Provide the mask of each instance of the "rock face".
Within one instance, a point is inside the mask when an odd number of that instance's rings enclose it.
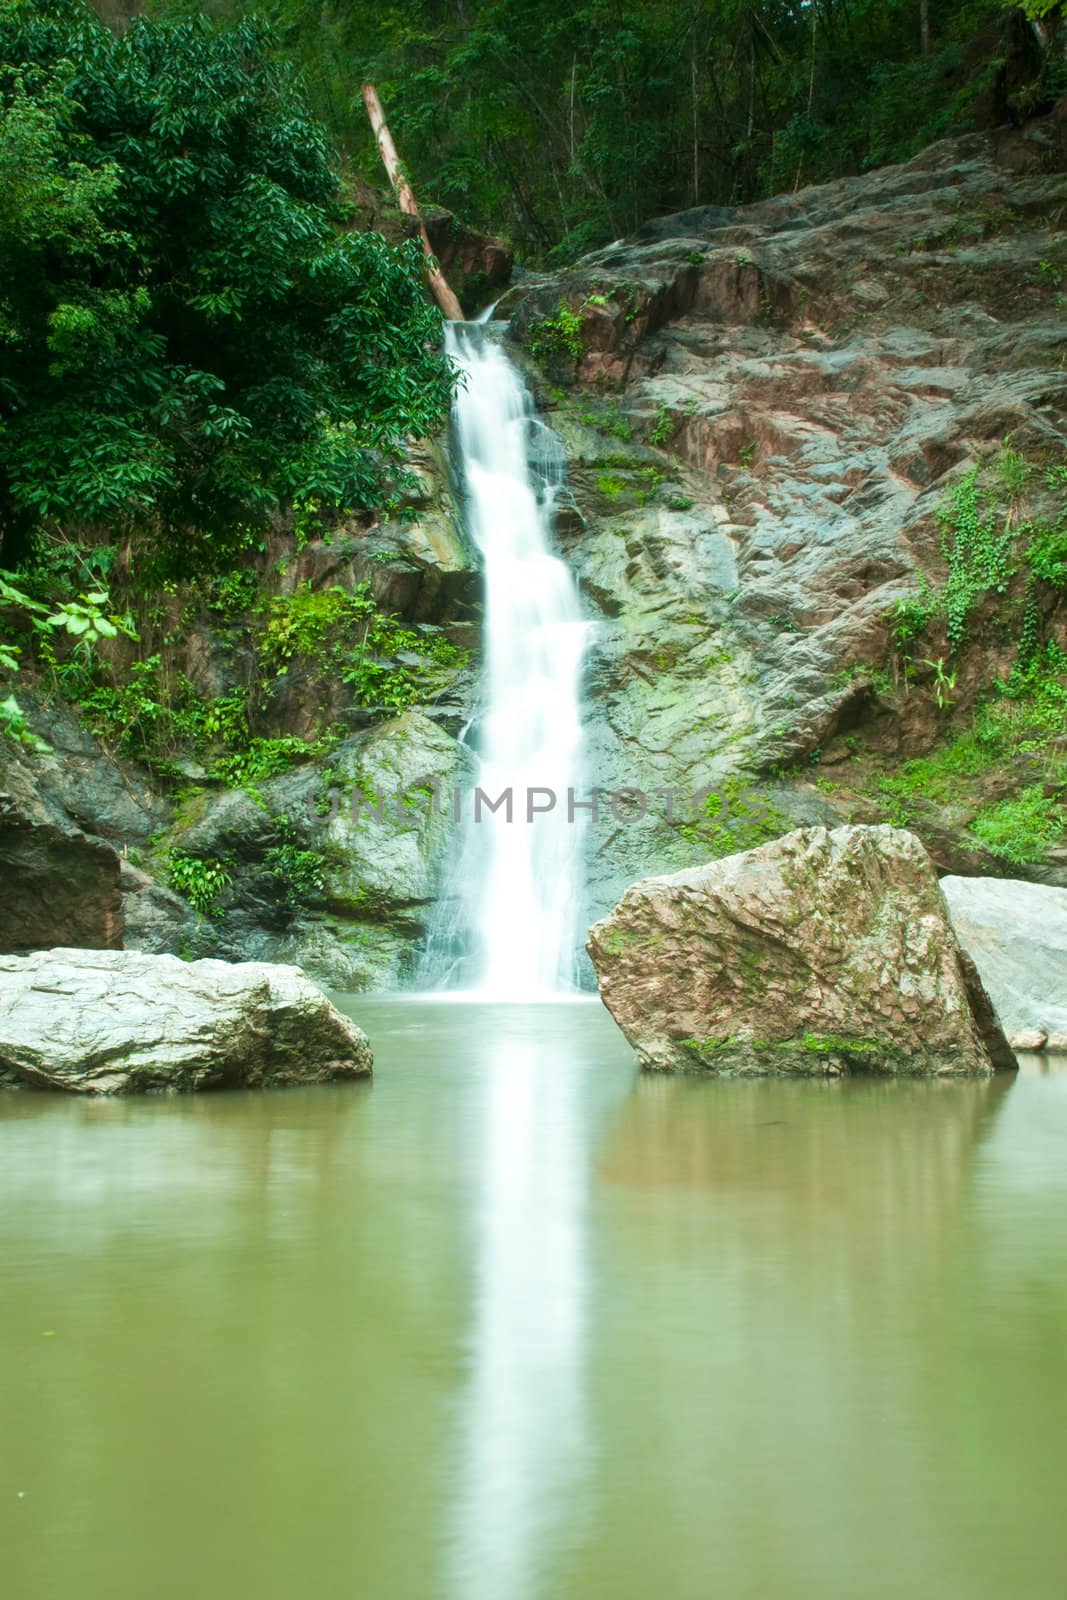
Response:
[[[182,953],[184,947],[190,948],[197,929],[196,915],[186,902],[124,859],[121,864],[121,882],[124,921],[123,948],[149,954]]]
[[[940,881],[957,937],[973,960],[1015,1049],[1067,1049],[1067,890],[1020,881],[949,876]]]
[[[1016,1065],[972,964],[959,950],[930,859],[914,835],[881,826],[801,829],[756,849],[694,870],[634,884],[613,912],[590,931],[589,947],[605,1002],[647,1069],[753,1075],[866,1072],[947,1076],[981,1076]]]
[[[502,290],[510,280],[514,259],[512,249],[506,240],[472,230],[444,208],[429,208],[424,219],[431,245],[454,290],[461,300],[468,315],[472,315]]]
[[[442,207],[423,204],[421,211],[430,244],[468,316],[472,316],[507,285],[512,273],[514,251],[506,240],[472,229],[453,213]],[[394,244],[416,236],[417,225],[412,218],[400,212],[391,193],[376,188],[358,176],[349,176],[347,186],[361,229],[374,229]]]
[[[202,961],[187,964],[171,956],[59,949],[24,957],[0,957],[0,1086],[105,1094],[302,1084],[363,1077],[371,1072],[372,1054],[364,1033],[334,1009],[298,968]]]
[[[0,781],[0,951],[19,953],[66,942],[94,949],[121,949],[123,928],[119,856],[108,842],[85,835],[56,804],[48,804],[26,772],[11,761]]]
[[[938,509],[964,469],[995,458],[1003,441],[1038,459],[1063,421],[1061,362],[1067,343],[1062,297],[1067,114],[1030,127],[941,142],[910,162],[739,208],[702,208],[661,219],[548,279],[515,285],[502,304],[516,338],[533,350],[562,301],[581,322],[581,362],[550,374],[540,397],[567,448],[573,505],[560,523],[561,545],[598,620],[591,649],[588,769],[600,786],[692,790],[753,774],[789,824],[881,821],[878,777],[936,746],[951,725],[933,691],[934,664],[951,650],[937,630],[914,651],[906,693],[892,635],[894,605],[945,579]],[[588,905],[600,915],[636,876],[694,865],[720,851],[701,819],[676,806],[674,827],[658,803],[629,827],[603,830],[592,858]],[[943,870],[1020,874],[985,851],[968,829],[980,804],[1005,799],[1005,788],[974,797],[957,783],[950,804],[918,801],[909,816]],[[952,661],[957,725],[964,732],[977,694],[1011,673],[1025,598],[1020,579],[1005,617],[975,616],[976,648]],[[1041,591],[1042,628],[1062,645],[1067,637],[1063,598]],[[1032,875],[1067,884],[1063,861],[1049,860]],[[727,850],[761,842],[742,835]],[[795,767],[788,782],[767,775]]]
[[[448,810],[453,783],[463,783],[469,752],[421,711],[411,710],[338,745],[327,759],[257,785],[255,795],[242,791],[222,792],[173,842],[189,857],[223,866],[231,882],[211,914],[198,919],[182,915],[183,901],[127,871],[128,948],[300,965],[316,980],[337,989],[395,988],[408,977],[438,888],[453,831]],[[432,785],[437,784],[442,802],[436,805]]]

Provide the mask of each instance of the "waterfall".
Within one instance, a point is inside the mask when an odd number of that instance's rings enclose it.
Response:
[[[449,986],[475,989],[489,998],[514,1000],[542,997],[574,989],[577,957],[577,894],[584,828],[567,806],[569,791],[579,794],[582,743],[580,680],[587,624],[582,620],[575,582],[553,547],[552,521],[556,493],[562,482],[563,448],[534,414],[532,397],[489,326],[446,324],[446,347],[463,373],[453,412],[453,446],[465,496],[468,533],[482,555],[485,582],[482,691],[469,736],[478,758],[477,787],[493,803],[510,794],[495,812],[469,794],[442,926],[430,938],[430,976],[440,982],[447,966]]]

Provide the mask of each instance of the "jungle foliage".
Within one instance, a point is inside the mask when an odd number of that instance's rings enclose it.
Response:
[[[907,158],[952,128],[1006,116],[1050,101],[1064,72],[1063,50],[1048,48],[1060,8],[1051,0],[832,0],[531,0],[409,0],[360,6],[329,0],[147,0],[156,12],[183,15],[204,11],[231,21],[256,13],[272,22],[279,51],[302,67],[314,104],[368,179],[382,182],[358,91],[364,77],[376,81],[420,197],[450,206],[471,222],[511,234],[529,260],[563,260],[635,228],[647,218],[696,205],[742,202],[844,173]]]
[[[248,19],[221,31],[200,17],[173,24],[140,19],[116,35],[83,0],[0,0],[0,534],[4,567],[26,564],[40,529],[78,524],[113,529],[116,537],[150,537],[174,572],[225,568],[273,516],[312,503],[325,514],[387,503],[402,478],[402,441],[434,428],[446,413],[451,380],[417,250],[347,229],[339,165],[327,132],[259,23]]]

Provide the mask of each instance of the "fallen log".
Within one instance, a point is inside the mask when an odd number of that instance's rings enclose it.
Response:
[[[448,283],[433,252],[411,185],[403,170],[395,145],[385,120],[382,106],[374,84],[365,83],[360,90],[383,162],[391,182],[400,210],[415,219],[426,258],[430,288],[446,319],[460,321],[464,320],[464,313],[459,301]]]

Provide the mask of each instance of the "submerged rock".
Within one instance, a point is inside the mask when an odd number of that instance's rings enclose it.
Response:
[[[367,1076],[374,1059],[365,1034],[335,1009],[299,968],[250,963],[233,965],[209,959],[188,964],[170,955],[57,949],[23,957],[0,957],[0,1087],[53,1089],[81,1093],[106,1094],[303,1084]]]
[[[1015,1049],[1067,1048],[1067,890],[1019,881],[949,876],[940,881],[957,937],[974,962]]]
[[[753,850],[695,869],[634,884],[611,914],[592,928],[588,944],[605,1002],[647,1069],[742,1074],[840,1074],[857,1071],[914,1075],[983,1076],[1016,1064],[973,964],[956,942],[932,863],[917,838],[905,831],[881,826],[801,829]]]

